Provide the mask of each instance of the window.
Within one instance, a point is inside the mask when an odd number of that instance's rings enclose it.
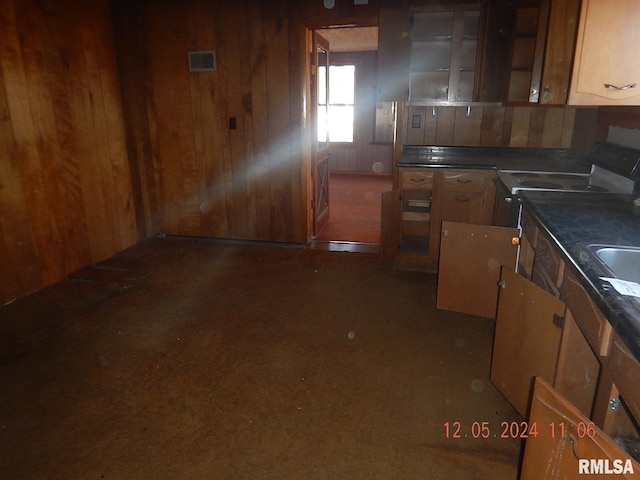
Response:
[[[318,138],[320,142],[326,141],[328,133],[329,142],[353,143],[354,139],[354,127],[355,71],[355,65],[330,65],[329,70],[328,104],[326,94],[326,67],[319,67],[319,74],[318,125]]]

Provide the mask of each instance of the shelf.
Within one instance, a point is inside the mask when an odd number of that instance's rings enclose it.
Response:
[[[429,237],[425,235],[403,235],[401,242],[401,251],[406,254],[426,255],[428,253],[429,241]]]

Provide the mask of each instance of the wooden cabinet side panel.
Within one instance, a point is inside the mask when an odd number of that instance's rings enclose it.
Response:
[[[491,381],[523,417],[527,415],[533,378],[539,376],[550,382],[554,380],[562,331],[555,320],[564,315],[564,303],[512,271],[502,268],[501,289],[498,304],[491,371]]]
[[[579,465],[580,459],[602,459],[630,461],[634,474],[604,475],[595,478],[613,477],[623,479],[637,479],[640,471],[640,464],[631,458],[609,437],[597,427],[593,427],[588,436],[583,433],[591,421],[579,412],[575,407],[559,394],[544,380],[536,378],[529,420],[529,425],[536,424],[538,434],[527,438],[525,446],[520,478],[522,480],[581,479]],[[564,435],[560,434],[560,425],[562,425]],[[610,466],[615,466],[611,461]]]
[[[437,298],[437,307],[441,308],[491,318],[495,317],[501,266],[514,271],[517,251],[517,247],[512,244],[512,238],[518,236],[518,229],[443,221],[440,248],[439,272]]]

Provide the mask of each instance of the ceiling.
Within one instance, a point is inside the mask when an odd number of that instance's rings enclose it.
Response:
[[[378,26],[372,27],[346,27],[322,29],[315,30],[329,41],[330,45],[330,51],[335,52],[372,51],[378,50]]]

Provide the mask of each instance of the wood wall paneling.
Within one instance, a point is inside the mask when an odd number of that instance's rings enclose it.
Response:
[[[575,120],[577,112],[588,109],[569,107],[501,107],[473,105],[469,108],[465,106],[431,106],[409,105],[406,111],[408,125],[406,135],[406,143],[416,145],[497,146],[558,148],[571,148],[574,143]],[[579,126],[593,131],[595,124],[595,117],[582,115],[584,119]],[[417,127],[412,126],[414,116],[418,117],[416,121]]]
[[[0,48],[2,128],[0,139],[4,156],[0,166],[1,256],[0,300],[5,302],[63,278],[70,271],[100,260],[134,243],[138,239],[125,141],[122,110],[109,5],[106,1],[98,1],[79,9],[75,1],[46,2],[3,0],[0,10]]]
[[[377,57],[376,52],[339,52],[330,54],[330,61],[334,64],[354,64],[356,68],[354,143],[352,145],[334,144],[331,148],[330,167],[332,171],[353,171],[371,173],[391,173],[392,167],[393,145],[376,143],[374,136],[375,129],[376,97],[375,92]]]

